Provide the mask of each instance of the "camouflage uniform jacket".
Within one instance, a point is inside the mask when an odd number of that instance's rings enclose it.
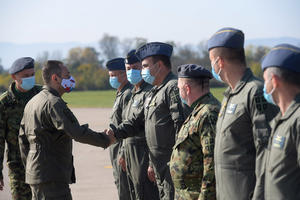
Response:
[[[220,111],[220,102],[210,93],[209,93],[199,98],[199,99],[191,105],[194,109],[182,126],[178,134],[178,138],[173,148],[170,164],[170,169],[175,188],[175,197],[178,199],[196,199],[207,200],[216,199],[216,198],[214,167],[213,154],[214,148],[215,130],[219,109]]]
[[[7,144],[7,159],[8,167],[11,169],[10,165],[15,166],[19,164],[22,166],[22,164],[19,149],[18,139],[20,123],[23,115],[24,108],[28,101],[34,96],[41,91],[42,87],[37,85],[30,90],[28,92],[24,93],[24,97],[19,95],[15,88],[15,81],[10,86],[8,90],[1,95],[0,100],[0,179],[4,178],[2,173],[3,165],[4,154],[5,144],[5,140]]]

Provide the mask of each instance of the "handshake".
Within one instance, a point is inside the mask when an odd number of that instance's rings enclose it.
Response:
[[[109,146],[117,142],[116,138],[115,138],[113,130],[109,129],[105,129],[104,132],[108,137],[110,141],[110,142]]]

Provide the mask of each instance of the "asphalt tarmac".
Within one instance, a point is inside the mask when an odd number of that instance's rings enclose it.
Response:
[[[74,141],[73,146],[74,163],[77,183],[70,185],[72,194],[74,200],[118,200],[117,190],[114,183],[108,149],[105,150],[101,148],[79,143]],[[71,109],[81,124],[89,124],[90,128],[96,131],[102,131],[108,127],[110,114],[111,114],[111,108],[75,108]],[[7,171],[6,160],[3,164],[4,168],[4,182],[5,186],[3,191],[0,191],[0,200],[11,200]]]

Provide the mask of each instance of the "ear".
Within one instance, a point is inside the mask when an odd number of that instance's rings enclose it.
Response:
[[[51,81],[57,81],[57,75],[56,74],[52,74],[51,77]]]
[[[273,87],[276,88],[280,85],[280,77],[276,76],[278,75],[272,74],[272,78],[271,79]]]
[[[218,60],[219,64],[219,68],[224,69],[225,64],[225,60],[221,57],[219,57],[219,62]]]
[[[186,88],[186,93],[187,95],[191,94],[191,86],[187,84],[186,83],[184,87]]]
[[[16,76],[17,75],[13,74],[11,76],[13,80],[16,80]]]

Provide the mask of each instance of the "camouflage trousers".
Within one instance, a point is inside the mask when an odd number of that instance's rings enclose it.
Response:
[[[32,196],[33,194],[32,200],[72,200],[71,192],[68,183],[58,182],[51,182],[47,183],[35,184],[30,185],[30,186],[32,190]]]
[[[187,191],[187,189],[175,189],[175,200],[198,200],[200,193],[198,192],[191,191]]]
[[[8,174],[10,181],[10,185],[12,197],[13,200],[31,200],[32,194],[31,195],[31,190],[29,185],[25,183],[25,170],[22,163],[16,162],[9,162],[8,165]]]

